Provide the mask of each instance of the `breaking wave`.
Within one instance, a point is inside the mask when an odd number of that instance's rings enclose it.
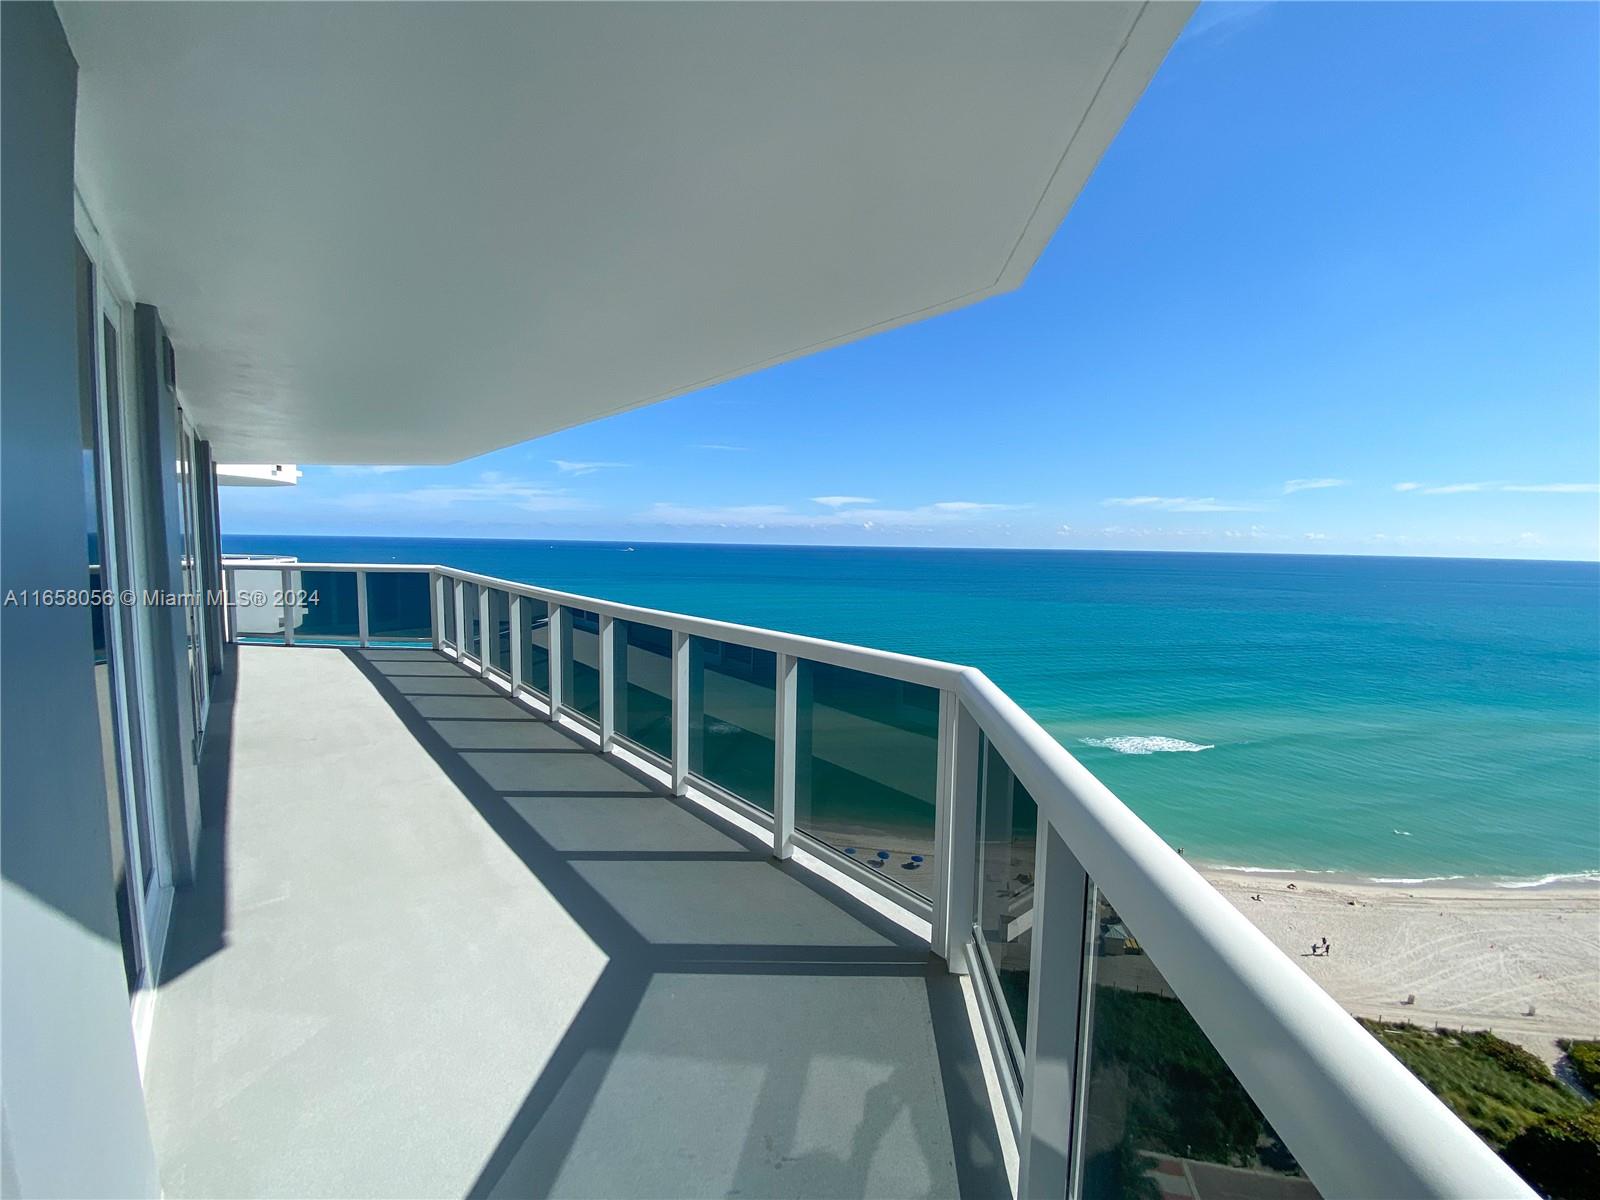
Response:
[[[1196,752],[1214,749],[1214,745],[1199,744],[1175,738],[1160,736],[1119,736],[1104,738],[1081,738],[1080,743],[1087,746],[1105,748],[1121,754],[1139,755],[1168,752]]]
[[[1464,875],[1454,874],[1450,875],[1419,877],[1369,877],[1370,882],[1381,884],[1417,884],[1458,880],[1468,878]]]
[[[1505,889],[1519,889],[1539,887],[1554,883],[1574,881],[1600,881],[1600,872],[1590,871],[1548,874],[1536,879],[1511,880],[1498,882],[1493,886]]]

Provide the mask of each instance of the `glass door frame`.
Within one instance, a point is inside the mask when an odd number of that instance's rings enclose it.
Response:
[[[189,689],[193,706],[194,740],[189,750],[197,767],[201,759],[210,695],[210,676],[209,625],[203,605],[206,583],[201,557],[206,551],[200,523],[197,436],[180,403],[178,410],[178,454],[177,471],[182,528],[181,584],[193,601],[185,605],[185,629],[189,644]]]
[[[173,883],[164,805],[159,794],[163,777],[149,718],[157,704],[148,614],[137,604],[108,607],[106,624],[116,687],[112,707],[121,787],[125,850],[135,928],[138,977],[130,996],[131,1019],[142,1077],[172,905]],[[93,267],[96,449],[102,532],[102,587],[117,594],[134,591],[136,601],[146,588],[145,546],[137,534],[144,526],[148,498],[143,494],[138,443],[140,431],[133,352],[132,307],[115,277],[119,275],[82,203],[76,196],[76,232]],[[146,864],[137,831],[141,825],[148,830],[151,862]],[[112,405],[107,352],[115,377],[117,404]],[[107,336],[108,324],[115,338],[113,346]]]

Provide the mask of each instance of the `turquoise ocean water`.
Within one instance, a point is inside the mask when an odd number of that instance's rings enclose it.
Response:
[[[608,598],[946,659],[980,667],[1158,831],[1197,862],[1275,869],[1323,870],[1388,880],[1463,877],[1519,886],[1553,876],[1600,874],[1600,565],[1584,563],[1200,554],[784,547],[227,535],[229,552],[287,552],[307,561],[427,561]]]

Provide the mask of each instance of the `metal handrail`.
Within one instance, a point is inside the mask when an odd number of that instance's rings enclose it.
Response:
[[[1133,929],[1167,983],[1326,1197],[1533,1197],[1527,1185],[1406,1068],[1011,698],[976,668],[569,593],[433,564],[295,563],[282,565],[288,571],[424,572],[604,616],[918,683],[952,693],[1035,801],[1040,812]],[[276,570],[224,560],[224,570]],[[1057,952],[1082,954],[1082,943]]]
[[[1533,1195],[1516,1174],[1405,1067],[1068,751],[980,671],[968,670],[958,686],[962,701],[1049,821],[1136,934],[1164,978],[1326,1197],[1479,1197],[1490,1200]]]

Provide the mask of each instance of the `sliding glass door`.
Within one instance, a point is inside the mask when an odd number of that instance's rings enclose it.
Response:
[[[79,393],[88,605],[83,606],[91,637],[110,840],[112,876],[126,978],[136,1010],[155,982],[170,896],[163,829],[160,824],[146,721],[153,695],[148,674],[149,660],[132,595],[141,589],[134,537],[136,495],[129,466],[132,454],[125,388],[128,378],[127,309],[80,244],[78,248],[79,306]]]

